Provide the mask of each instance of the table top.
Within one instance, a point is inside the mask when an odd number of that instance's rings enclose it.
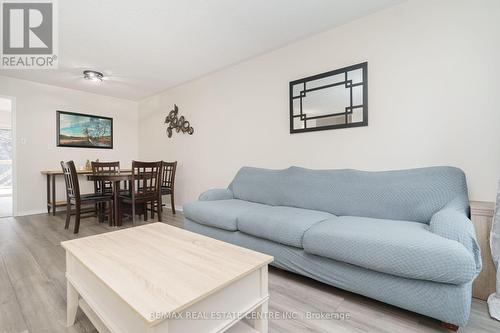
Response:
[[[119,171],[121,172],[105,173],[94,175],[93,174],[87,175],[87,179],[91,181],[113,181],[128,180],[132,179],[132,174],[131,172],[123,171]],[[136,175],[136,178],[142,178],[138,175]]]
[[[165,314],[177,313],[254,271],[272,262],[273,257],[162,223],[153,223],[145,225],[63,242],[60,245],[74,256],[147,321],[151,324],[163,320],[151,315],[156,313]]]
[[[62,170],[43,170],[39,172],[43,175],[63,175],[63,174]],[[92,174],[92,170],[77,170],[77,174],[84,175],[90,175]],[[132,170],[130,169],[121,169],[120,172],[132,172]]]

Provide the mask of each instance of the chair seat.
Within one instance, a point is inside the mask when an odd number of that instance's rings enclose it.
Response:
[[[170,187],[166,187],[162,186],[161,189],[161,194],[164,195],[168,195],[172,193],[172,189]]]
[[[113,194],[113,189],[105,189],[104,192],[104,194],[111,195]],[[120,195],[121,193],[125,193],[129,192],[128,190],[124,189],[120,189]],[[94,192],[97,193],[102,193],[100,192]]]
[[[444,238],[431,232],[427,224],[417,222],[390,220],[348,216],[343,216],[326,220],[312,226],[304,235],[303,246],[305,252],[333,259],[388,274],[408,278],[454,284],[460,284],[469,282],[475,277],[475,264],[472,256],[463,245],[458,242]]]
[[[141,203],[145,201],[153,201],[158,199],[156,195],[150,195],[146,196],[140,195],[136,195],[135,197],[135,201],[139,203]],[[126,202],[131,202],[132,200],[132,196],[130,192],[128,191],[123,191],[125,192],[120,192],[119,198]]]
[[[87,201],[103,201],[112,200],[112,194],[108,193],[90,193],[88,194],[83,194],[80,196],[82,202]]]

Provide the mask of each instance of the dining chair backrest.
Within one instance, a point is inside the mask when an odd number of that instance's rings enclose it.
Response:
[[[161,187],[173,189],[174,187],[175,179],[175,175],[176,171],[177,161],[173,161],[175,162],[163,162],[162,168],[161,183],[162,181]]]
[[[67,199],[75,199],[80,200],[80,190],[79,186],[78,177],[75,165],[73,161],[66,162],[62,161],[60,162],[64,176],[66,187]]]
[[[162,165],[162,161],[154,162],[148,162],[132,161],[132,175],[131,190],[136,199],[145,198],[151,198],[155,199],[158,197],[160,186],[161,181],[160,180]]]
[[[116,173],[120,172],[120,161],[114,162],[91,162],[91,166],[93,175],[100,175],[105,174]],[[113,185],[111,181],[100,181],[94,180],[94,189],[95,193],[99,193],[110,192],[112,191],[112,185]]]

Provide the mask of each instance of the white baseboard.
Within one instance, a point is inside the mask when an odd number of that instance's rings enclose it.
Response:
[[[41,209],[39,210],[33,210],[17,212],[14,216],[26,216],[30,215],[47,214],[47,210],[45,209]],[[180,205],[175,205],[176,211],[184,212],[183,211],[183,207]],[[166,205],[164,208],[165,209],[169,209],[170,211],[170,205]],[[58,211],[64,211],[64,209],[60,210]]]
[[[175,205],[176,212],[177,211],[183,212],[183,207],[180,205]],[[168,204],[167,204],[162,208],[166,209],[171,210],[171,206]]]
[[[47,210],[46,209],[42,209],[40,210],[36,210],[24,211],[18,212],[13,216],[23,216],[34,215],[43,214],[47,214]]]

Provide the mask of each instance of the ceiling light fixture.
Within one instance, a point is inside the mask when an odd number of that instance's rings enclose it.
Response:
[[[103,81],[103,74],[99,72],[91,70],[85,70],[84,72],[83,70],[84,79],[92,81],[99,82]]]

